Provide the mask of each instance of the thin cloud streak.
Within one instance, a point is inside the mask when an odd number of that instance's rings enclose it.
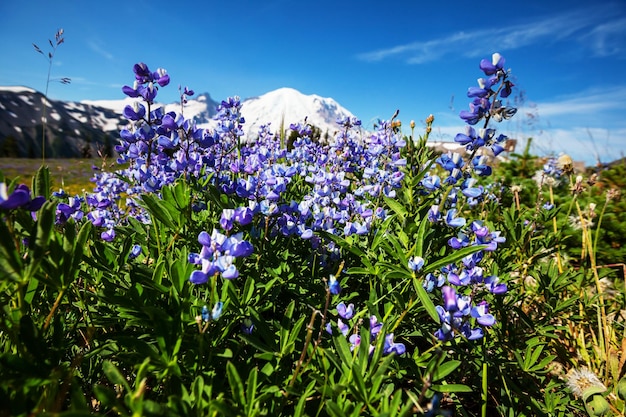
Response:
[[[90,41],[88,44],[91,50],[102,56],[108,60],[113,60],[114,58],[113,54],[112,54],[105,50],[98,44],[96,42]]]
[[[593,11],[579,10],[530,22],[498,28],[456,33],[440,38],[423,41],[418,41],[360,54],[356,58],[368,62],[377,62],[387,59],[398,58],[409,64],[420,64],[436,61],[447,55],[462,55],[469,58],[480,56],[487,50],[511,50],[539,43],[552,43],[572,39],[578,41],[585,47],[591,49],[600,47],[596,53],[611,55],[620,53],[622,48],[619,39],[623,39],[623,35],[626,31],[624,19],[606,21],[611,9],[600,10],[594,7]],[[589,33],[583,35],[579,34],[583,29]]]
[[[590,91],[582,92],[577,96],[565,98],[561,100],[537,103],[535,103],[535,107],[541,117],[550,117],[569,116],[579,114],[597,114],[603,111],[626,111],[626,85],[603,91],[596,89]]]

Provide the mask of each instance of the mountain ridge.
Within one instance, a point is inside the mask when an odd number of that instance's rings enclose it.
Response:
[[[119,129],[128,123],[122,115],[125,106],[134,103],[137,99],[127,97],[116,100],[92,100],[70,101],[47,99],[46,155],[50,157],[85,157],[96,156],[99,152],[112,155],[113,146],[117,141]],[[291,123],[308,123],[318,128],[321,132],[332,136],[339,128],[336,122],[337,118],[354,117],[352,113],[333,99],[313,94],[307,95],[291,87],[283,87],[258,96],[243,99],[241,111],[245,121],[244,128],[248,140],[254,140],[261,125],[269,125],[271,131],[277,133],[281,129],[288,130]],[[39,157],[41,153],[42,124],[45,98],[42,93],[25,86],[0,86],[0,157]],[[189,97],[182,110],[185,117],[194,120],[199,127],[211,128],[216,124],[214,117],[221,102],[216,101],[206,92]],[[163,105],[165,111],[181,112],[181,103],[155,103],[155,107]]]

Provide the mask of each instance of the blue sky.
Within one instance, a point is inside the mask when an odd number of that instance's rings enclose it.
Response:
[[[166,102],[177,101],[179,84],[211,95],[217,101],[236,94],[244,98],[260,95],[280,87],[293,87],[304,93],[333,98],[370,126],[378,118],[389,119],[398,108],[405,127],[412,118],[419,125],[431,112],[435,117],[433,140],[450,140],[465,126],[457,114],[468,106],[467,90],[481,75],[477,63],[499,51],[513,72],[517,89],[512,98],[524,103],[514,120],[495,126],[502,132],[521,141],[533,136],[533,153],[541,155],[565,151],[591,165],[599,158],[603,163],[626,155],[626,1],[535,0],[502,2],[336,1],[297,2],[293,0],[176,2],[111,0],[101,2],[56,0],[4,1],[0,7],[0,85],[24,85],[44,92],[48,67],[46,59],[34,50],[32,42],[48,52],[48,42],[60,27],[65,30],[65,42],[56,52],[51,78],[71,77],[70,86],[54,82],[49,86],[49,97],[64,100],[122,99],[121,86],[133,82],[132,65],[143,60],[150,68],[165,67],[173,82],[159,92],[159,99]]]

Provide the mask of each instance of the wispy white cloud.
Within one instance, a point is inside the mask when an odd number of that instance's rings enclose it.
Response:
[[[591,88],[572,95],[564,96],[550,101],[529,103],[519,109],[517,115],[510,121],[492,125],[501,133],[518,140],[518,150],[522,149],[528,137],[533,137],[531,153],[540,156],[556,155],[567,152],[575,161],[582,161],[589,165],[594,165],[598,161],[609,162],[626,155],[626,119],[616,116],[626,113],[626,84],[609,88]],[[435,114],[435,123],[430,138],[435,141],[453,141],[456,134],[462,131],[465,126],[454,111]],[[532,120],[527,117],[527,113],[533,114]]]
[[[532,153],[543,156],[553,154],[566,153],[576,161],[583,161],[589,166],[599,161],[605,163],[613,161],[626,156],[626,145],[623,140],[626,135],[626,128],[612,130],[599,127],[591,128],[574,127],[559,129],[548,129],[535,136],[531,149]]]
[[[623,38],[626,33],[626,18],[611,18],[611,6],[604,7],[576,10],[504,27],[498,27],[467,32],[459,32],[438,38],[408,43],[359,54],[357,58],[364,61],[373,62],[389,59],[399,59],[411,64],[421,64],[438,60],[449,55],[462,55],[468,57],[482,56],[485,51],[506,51],[541,43],[545,44],[568,40],[579,42],[584,47],[604,56],[618,54],[624,50]]]
[[[573,96],[568,96],[548,102],[535,103],[534,107],[540,116],[553,118],[586,115],[600,115],[604,112],[611,111],[615,111],[626,112],[626,85],[603,89],[597,88],[583,91]]]
[[[623,55],[626,50],[626,44],[623,39],[626,39],[626,18],[622,18],[606,22],[595,27],[587,34],[582,35],[580,38],[581,41],[590,45],[594,55],[603,57],[610,56]]]
[[[89,41],[88,44],[89,48],[96,53],[102,56],[108,60],[113,60],[114,58],[113,54],[112,54],[106,50],[102,47],[100,42],[93,41]]]

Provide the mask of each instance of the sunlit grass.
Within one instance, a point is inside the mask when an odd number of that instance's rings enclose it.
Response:
[[[96,159],[46,159],[45,164],[50,170],[53,190],[64,189],[69,195],[80,195],[93,189],[93,184],[90,180],[94,172],[92,166],[100,167],[101,161]],[[0,170],[7,178],[11,179],[18,178],[18,182],[30,185],[33,177],[42,164],[41,159],[11,158],[0,158]]]

